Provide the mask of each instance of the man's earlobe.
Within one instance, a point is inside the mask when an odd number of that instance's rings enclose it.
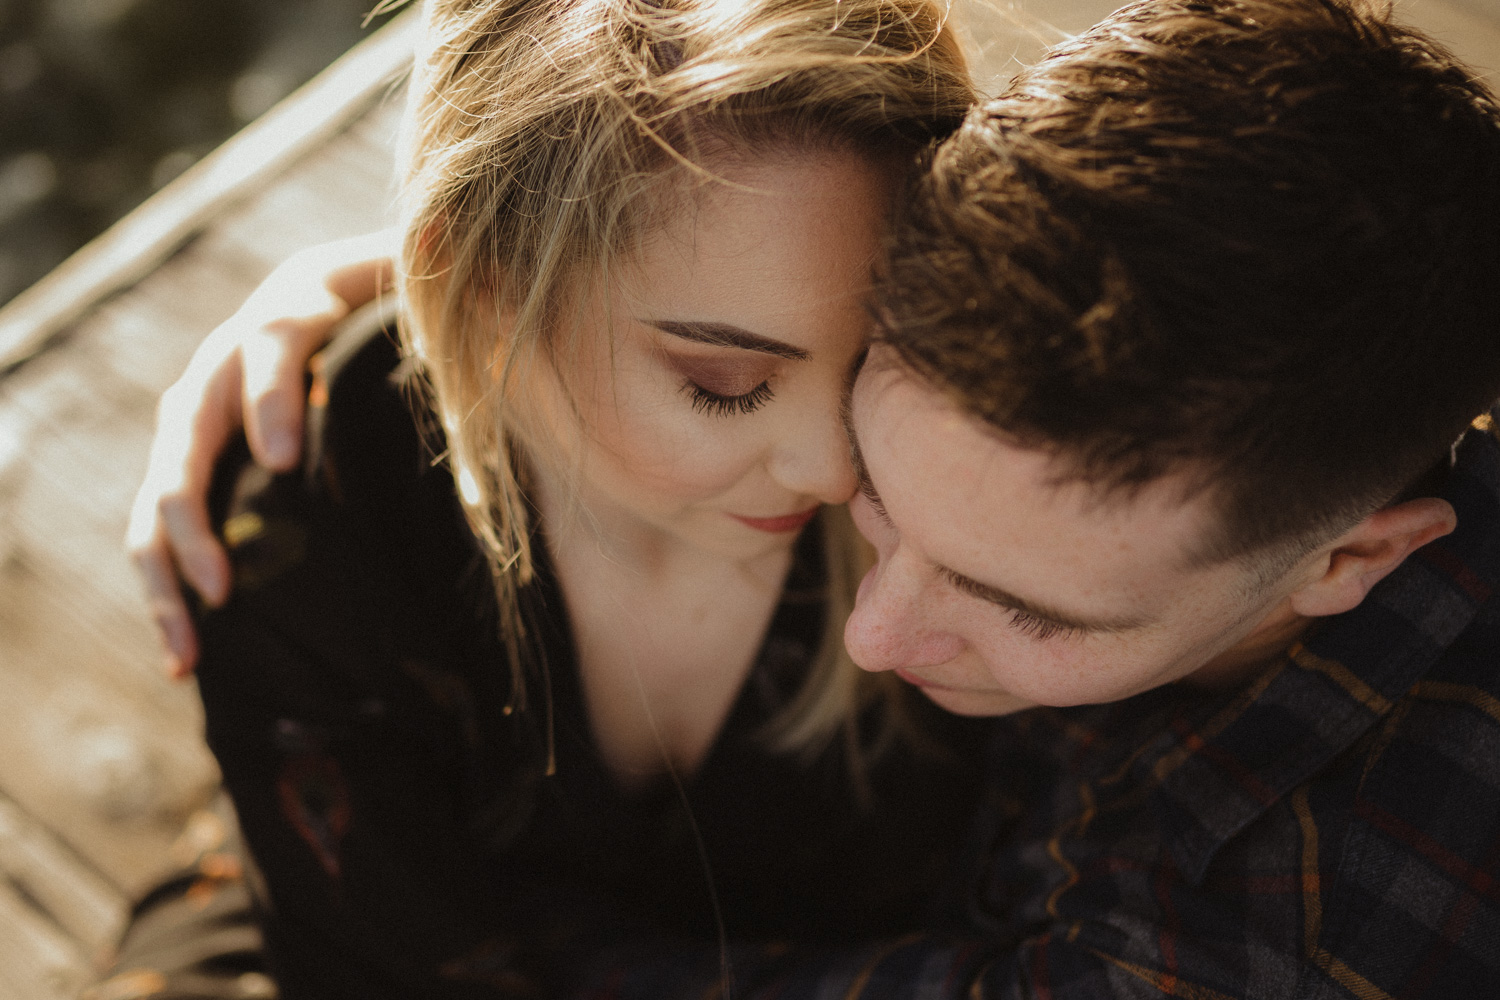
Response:
[[[1445,500],[1430,497],[1406,501],[1373,513],[1330,545],[1321,575],[1293,593],[1290,598],[1293,610],[1302,615],[1312,617],[1338,614],[1355,608],[1379,581],[1393,571],[1413,552],[1432,541],[1451,532],[1457,524],[1453,507]]]

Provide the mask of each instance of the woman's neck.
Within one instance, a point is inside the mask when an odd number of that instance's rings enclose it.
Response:
[[[762,645],[793,557],[790,546],[743,564],[697,548],[622,511],[564,491],[567,485],[544,475],[533,481],[543,534],[566,606],[578,661],[579,679],[596,747],[623,787],[640,787],[670,770],[682,775],[693,773],[709,752]]]
[[[543,532],[552,553],[586,547],[644,583],[687,577],[716,577],[741,574],[749,585],[779,587],[790,564],[791,545],[747,558],[734,559],[689,542],[665,526],[656,525],[602,496],[592,494],[587,486],[556,471],[538,470],[529,479]]]

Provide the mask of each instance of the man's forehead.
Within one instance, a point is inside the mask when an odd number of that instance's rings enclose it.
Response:
[[[852,429],[876,490],[905,516],[905,529],[927,539],[950,559],[985,561],[1002,556],[1051,553],[1053,558],[1126,575],[1134,567],[1156,574],[1188,564],[1188,556],[1213,523],[1213,509],[1204,496],[1193,496],[1182,482],[1169,477],[1136,490],[1104,492],[1068,473],[1063,461],[1044,449],[1026,448],[1005,439],[897,360],[889,349],[873,352],[856,388]]]
[[[975,488],[981,493],[974,499],[982,503],[990,493],[984,486],[991,477],[999,475],[1007,492],[1021,485],[1016,478],[1023,476],[1027,487],[1050,497],[1066,486],[1052,473],[1053,461],[1044,451],[1024,449],[1006,441],[997,431],[964,410],[942,390],[906,366],[891,349],[876,344],[857,378],[851,434],[857,448],[880,455],[892,478],[908,481],[913,479],[900,466],[916,461],[926,468],[940,467],[946,472],[940,492],[951,498]]]

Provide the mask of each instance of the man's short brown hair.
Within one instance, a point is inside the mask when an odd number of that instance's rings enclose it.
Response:
[[[1394,498],[1437,463],[1466,425],[1500,396],[1500,115],[1493,95],[1439,45],[1362,3],[1339,0],[1147,0],[1124,8],[1019,76],[1002,96],[979,107],[938,151],[899,218],[879,303],[880,334],[910,367],[1013,442],[1055,450],[1068,474],[1110,489],[1135,487],[1177,470],[1194,470],[1222,506],[1222,536],[1207,540],[1203,557],[1224,560],[1300,540],[1331,537]]]

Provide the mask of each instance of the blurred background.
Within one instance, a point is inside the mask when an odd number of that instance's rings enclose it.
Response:
[[[367,17],[376,0],[0,0],[0,305],[10,299],[238,129],[262,114],[389,16]],[[1445,40],[1463,50],[1468,18],[1500,21],[1500,0],[1406,0],[1415,19],[1447,30]],[[1024,3],[1028,51],[1057,39],[1047,25],[1077,29],[1114,5],[1091,0]],[[1016,16],[1024,5],[998,2],[975,19],[986,23]],[[991,65],[1014,67],[1013,60],[991,53]]]
[[[259,116],[384,21],[382,16],[361,27],[375,0],[0,0],[0,303],[4,303],[245,124]]]
[[[376,0],[0,0],[0,305],[9,300],[245,124],[259,116],[390,16],[366,17]],[[977,4],[980,37],[990,34],[995,22],[1022,15],[1023,59],[1058,37],[1047,25],[1076,30],[1115,5],[1097,0]],[[1500,19],[1500,0],[1404,0],[1414,20],[1432,26],[1463,54],[1472,18],[1490,26]],[[990,53],[989,66],[1015,68],[1009,53]]]

